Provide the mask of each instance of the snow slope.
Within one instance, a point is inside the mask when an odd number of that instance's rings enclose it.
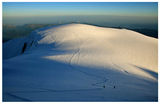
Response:
[[[104,28],[90,25],[80,24],[68,24],[66,25],[62,25],[55,27],[47,27],[33,31],[28,37],[9,41],[3,45],[3,101],[157,101],[158,99],[158,40],[130,30],[124,29]],[[22,51],[24,47],[24,43],[26,46],[24,53]]]

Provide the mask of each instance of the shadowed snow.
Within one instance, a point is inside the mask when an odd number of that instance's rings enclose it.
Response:
[[[157,77],[158,67],[158,40],[154,38],[148,37],[136,32],[124,29],[105,28],[82,24],[67,24],[54,27],[43,28],[32,32],[28,37],[21,39],[11,40],[3,44],[3,100],[6,101],[73,101],[157,101],[158,93],[158,81]],[[23,49],[24,53],[21,53]]]

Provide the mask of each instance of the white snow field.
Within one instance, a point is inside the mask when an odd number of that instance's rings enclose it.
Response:
[[[11,40],[3,44],[3,101],[158,101],[158,40],[130,30],[122,29],[106,28],[82,24],[65,24],[67,25],[62,25],[44,28],[33,31],[29,36],[24,38]]]

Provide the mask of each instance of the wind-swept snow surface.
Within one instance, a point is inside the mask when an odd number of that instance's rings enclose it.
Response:
[[[28,37],[9,41],[3,45],[3,101],[158,101],[158,61],[158,40],[141,34],[136,32],[124,29],[105,28],[81,24],[69,24],[67,25],[63,25],[56,27],[45,28],[34,31]]]

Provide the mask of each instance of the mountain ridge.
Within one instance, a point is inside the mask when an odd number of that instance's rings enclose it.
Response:
[[[6,58],[3,62],[4,78],[3,83],[6,101],[13,98],[6,93],[12,93],[15,88],[18,92],[21,88],[21,91],[26,91],[28,86],[30,90],[37,89],[45,90],[43,94],[47,95],[46,97],[42,95],[38,96],[40,92],[34,93],[34,95],[24,93],[22,94],[15,93],[16,95],[30,100],[37,101],[42,100],[46,101],[51,100],[56,101],[62,97],[62,102],[63,100],[76,101],[77,98],[81,101],[85,101],[89,100],[93,101],[95,98],[99,101],[115,101],[113,100],[124,101],[124,99],[131,101],[141,101],[145,100],[149,101],[156,100],[157,95],[158,75],[158,40],[141,34],[130,30],[123,29],[105,28],[94,26],[82,24],[67,24],[54,27],[50,27],[39,29],[34,31],[27,37],[20,40],[13,40],[9,42],[4,44],[3,49],[3,57]],[[60,90],[64,93],[58,96],[54,95],[53,90],[58,91]],[[65,97],[65,90],[69,91],[69,97]],[[113,93],[113,95],[105,94],[108,92]],[[97,97],[91,96],[97,93]],[[130,91],[125,91],[126,88],[130,89]],[[76,89],[89,89],[87,90],[78,90]],[[128,97],[127,94],[134,93]],[[73,94],[77,92],[81,94]],[[17,47],[20,50],[16,51]],[[13,50],[14,55],[11,55]],[[95,90],[100,87],[100,90]],[[86,94],[85,98],[82,96]],[[35,78],[35,75],[39,77]],[[45,92],[47,89],[49,92]],[[55,93],[59,95],[59,92]],[[150,98],[147,96],[153,96]],[[14,47],[14,42],[16,44]],[[28,83],[23,83],[26,81]],[[19,82],[17,84],[14,82]],[[71,93],[70,91],[74,89]],[[14,88],[8,87],[10,86]],[[101,97],[103,94],[103,98]],[[10,49],[8,48],[13,47]]]

